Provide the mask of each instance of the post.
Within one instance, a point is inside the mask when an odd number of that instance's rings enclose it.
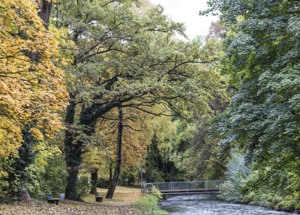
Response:
[[[144,194],[143,183],[143,171],[142,162],[141,160],[140,171],[140,179],[141,189],[141,193]]]

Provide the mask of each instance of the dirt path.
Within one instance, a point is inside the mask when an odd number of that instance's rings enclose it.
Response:
[[[132,205],[141,195],[139,189],[133,188],[117,187],[114,199],[110,200],[105,198],[104,201],[99,203],[95,201],[95,197],[92,195],[87,196],[84,200],[86,202],[64,201],[59,203],[59,205],[48,204],[46,201],[34,201],[30,203],[22,203],[4,204],[0,204],[0,215],[53,215],[141,215],[141,213],[136,212]],[[100,193],[103,197],[106,191],[102,189],[97,190]]]

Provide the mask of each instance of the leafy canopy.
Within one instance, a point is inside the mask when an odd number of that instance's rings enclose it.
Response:
[[[221,143],[224,150],[228,146],[242,148],[247,154],[247,161],[256,163],[252,169],[257,170],[255,177],[250,178],[249,189],[259,193],[260,198],[264,198],[264,189],[273,190],[269,195],[280,195],[280,200],[271,199],[273,206],[299,208],[299,187],[294,185],[297,183],[296,174],[299,178],[299,131],[300,77],[299,71],[300,66],[299,13],[299,1],[294,0],[288,1],[278,1],[268,0],[256,1],[252,0],[248,1],[240,0],[235,1],[225,0],[210,0],[211,10],[220,10],[222,20],[228,31],[227,37],[224,43],[226,50],[226,54],[223,64],[223,72],[229,74],[234,85],[238,87],[238,92],[233,96],[231,106],[224,114],[219,124],[219,130],[223,136]]]

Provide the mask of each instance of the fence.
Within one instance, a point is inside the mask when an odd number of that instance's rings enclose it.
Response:
[[[152,189],[152,187],[157,187],[155,188],[159,189],[162,194],[176,195],[181,194],[194,194],[199,193],[206,194],[219,193],[219,186],[225,181],[221,180],[208,180],[206,181],[198,181],[170,182],[162,182],[148,183],[144,184],[143,188],[142,189],[142,193],[151,193]]]

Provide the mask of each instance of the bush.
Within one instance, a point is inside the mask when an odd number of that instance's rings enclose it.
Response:
[[[81,198],[87,195],[88,194],[89,194],[91,187],[91,183],[90,185],[89,178],[86,176],[79,176],[77,181],[76,188],[77,195],[80,199]]]
[[[108,179],[98,178],[97,183],[96,187],[97,186],[99,188],[107,188],[105,189],[109,188],[110,182],[111,184],[110,179]]]
[[[162,196],[158,189],[157,189],[154,187],[153,186],[152,193],[153,194],[147,194],[145,195],[139,200],[134,204],[137,209],[138,210],[147,215],[165,215],[169,214],[167,212],[162,210],[158,207],[158,203]]]
[[[67,174],[66,167],[63,156],[61,155],[57,155],[53,157],[48,159],[47,160],[47,167],[45,168],[45,172],[43,178],[43,182],[44,180],[43,186],[41,187],[44,194],[48,194],[50,193],[54,196],[59,196],[60,193],[64,193],[67,182]]]
[[[232,152],[231,155],[231,159],[227,166],[226,179],[227,181],[220,186],[220,193],[219,197],[225,200],[230,201],[239,202],[243,202],[243,192],[246,186],[247,181],[249,176],[251,172],[250,168],[245,165],[245,156],[237,152]]]
[[[51,157],[44,157],[40,154],[38,154],[34,162],[27,167],[25,172],[27,176],[27,180],[26,181],[19,179],[15,180],[16,186],[17,187],[21,188],[25,187],[29,192],[31,197],[38,198],[45,198],[46,194],[51,194],[54,196],[59,196],[59,194],[64,192],[66,185],[67,179],[67,173],[65,163],[62,154],[54,155]]]

